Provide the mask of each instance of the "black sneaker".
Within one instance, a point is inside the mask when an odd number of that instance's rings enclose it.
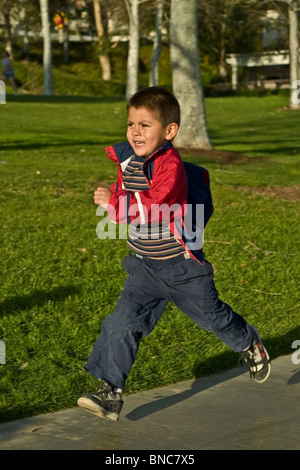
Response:
[[[106,418],[115,422],[119,419],[119,415],[123,406],[123,402],[119,393],[113,393],[111,386],[105,383],[97,392],[83,395],[78,399],[77,404],[81,407],[101,417]]]
[[[262,383],[267,380],[270,374],[271,368],[271,364],[269,356],[267,351],[263,344],[261,339],[256,329],[251,325],[249,325],[253,333],[253,340],[251,345],[248,350],[241,352],[241,359],[243,364],[248,366],[250,371],[250,378],[254,380],[259,383]]]

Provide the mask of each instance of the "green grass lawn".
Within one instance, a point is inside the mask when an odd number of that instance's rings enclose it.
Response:
[[[98,181],[113,183],[117,167],[104,155],[104,147],[125,139],[125,101],[109,98],[75,97],[9,96],[6,105],[0,105],[1,129],[0,158],[1,192],[1,259],[0,338],[5,341],[7,350],[7,365],[0,365],[0,422],[74,406],[79,395],[97,386],[97,381],[82,370],[106,316],[113,311],[125,278],[120,263],[127,250],[125,240],[99,240],[95,234],[98,220],[92,194]],[[239,162],[223,162],[204,155],[192,157],[185,153],[183,158],[205,166],[210,172],[215,212],[205,231],[205,254],[215,269],[215,281],[221,297],[259,329],[272,357],[291,352],[291,342],[300,338],[299,313],[299,201],[257,195],[239,188],[297,185],[300,180],[300,113],[286,109],[288,98],[283,95],[262,97],[207,98],[206,105],[210,137],[216,149],[242,153],[252,158]],[[142,341],[138,356],[127,382],[125,392],[130,393],[223,370],[236,365],[238,357],[214,336],[199,329],[170,303],[151,336]]]

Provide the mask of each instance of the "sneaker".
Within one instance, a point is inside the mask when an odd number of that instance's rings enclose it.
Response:
[[[253,334],[253,340],[250,347],[247,350],[240,353],[243,364],[248,366],[250,371],[250,378],[254,380],[259,383],[262,383],[267,380],[270,374],[271,368],[271,364],[269,356],[267,351],[263,344],[261,339],[255,327],[249,325]]]
[[[80,397],[77,402],[78,406],[79,406],[101,417],[111,420],[115,422],[118,421],[119,417],[123,404],[120,393],[113,393],[111,386],[105,383],[98,391],[94,393],[86,394]]]

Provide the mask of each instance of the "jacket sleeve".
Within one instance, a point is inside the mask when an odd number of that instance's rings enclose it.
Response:
[[[122,224],[126,224],[130,222],[128,211],[130,206],[136,203],[136,201],[133,193],[122,188],[122,181],[118,181],[113,184],[110,189],[111,193],[112,193],[107,207],[109,217],[112,222]]]

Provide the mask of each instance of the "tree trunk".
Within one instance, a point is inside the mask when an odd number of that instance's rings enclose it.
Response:
[[[212,147],[208,134],[207,128],[205,107],[198,49],[198,4],[197,0],[171,0],[171,7],[170,32],[173,91],[179,102],[181,109],[181,124],[176,143],[177,147],[185,147],[207,149],[211,149]]]
[[[100,53],[99,54],[99,60],[102,71],[102,79],[106,81],[111,80],[111,65],[109,55],[105,51],[107,44],[107,35],[105,32],[102,21],[101,12],[101,0],[93,0],[94,10],[95,21],[97,32],[99,44]]]
[[[52,70],[52,51],[51,36],[49,16],[49,7],[48,0],[40,0],[40,5],[42,25],[43,37],[43,59],[44,81],[44,95],[53,95]]]
[[[162,33],[163,11],[163,0],[159,0],[156,8],[155,29],[155,37],[153,47],[153,52],[151,62],[150,77],[149,82],[149,86],[158,86],[159,82],[159,59],[161,51],[161,39]]]
[[[220,35],[221,33],[220,42],[220,46],[219,65],[219,74],[221,78],[225,80],[227,78],[226,61],[226,57],[225,42],[224,37],[226,28],[225,19],[224,17],[224,21],[221,24],[221,30]]]
[[[69,30],[68,25],[65,25],[63,29],[64,33],[63,42],[63,46],[64,62],[67,63],[69,62]]]
[[[26,20],[26,10],[23,6],[20,12],[20,18],[23,30],[24,30],[23,43],[23,50],[27,57],[29,57],[30,50],[30,46],[28,30],[28,26]]]
[[[290,60],[290,108],[293,109],[300,110],[300,105],[293,98],[294,94],[295,82],[298,86],[297,80],[299,80],[299,54],[298,31],[298,21],[297,2],[293,0],[290,0],[289,5],[289,38]]]
[[[13,58],[12,37],[11,31],[10,14],[9,9],[8,9],[3,12],[5,29],[5,40],[6,46],[5,44],[5,48],[9,53],[12,60]]]
[[[139,0],[124,0],[128,10],[129,20],[129,43],[127,65],[127,75],[126,98],[128,100],[135,93],[138,91],[138,76],[139,54]]]

